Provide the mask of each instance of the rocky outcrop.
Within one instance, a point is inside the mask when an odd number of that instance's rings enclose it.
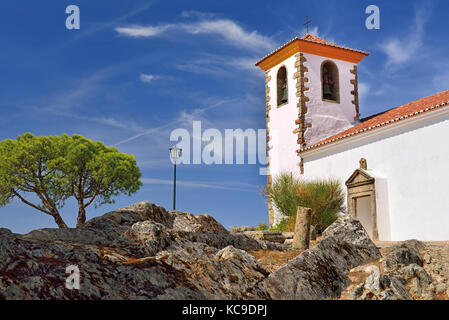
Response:
[[[416,240],[409,240],[396,247],[383,259],[382,264],[383,274],[378,270],[366,279],[365,282],[358,286],[353,293],[354,299],[373,300],[408,300],[417,299],[432,300],[437,298],[435,285],[433,283],[432,279],[423,267],[423,260],[419,252],[426,248],[423,244]]]
[[[408,240],[395,249],[389,254],[385,258],[382,263],[382,267],[386,273],[392,273],[399,270],[401,268],[410,264],[416,264],[422,267],[423,265],[423,261],[420,255],[420,250],[423,250],[424,248],[423,244],[416,240]]]
[[[267,230],[263,230],[259,231],[246,231],[242,233],[256,240],[262,240],[279,243],[284,243],[285,239],[282,232]]]
[[[267,293],[257,288],[257,284],[268,276],[268,272],[253,257],[241,249],[282,249],[282,245],[264,241],[259,241],[243,235],[232,235],[212,217],[207,215],[194,216],[188,213],[170,212],[150,202],[142,202],[89,220],[83,228],[73,229],[46,229],[36,230],[24,235],[13,234],[8,229],[0,229],[0,299],[267,299]],[[76,265],[80,271],[80,290],[70,290],[64,285],[67,278],[66,267]]]
[[[242,233],[246,231],[255,231],[255,227],[245,226],[230,226],[230,233],[233,234],[238,233]]]
[[[349,269],[380,257],[379,253],[358,221],[350,217],[340,219],[327,230],[325,237],[315,248],[304,252],[282,268],[270,274],[254,257],[245,251],[265,249],[278,250],[285,249],[282,244],[252,238],[244,234],[231,234],[209,215],[194,216],[190,214],[170,211],[149,202],[143,202],[90,219],[82,229],[48,229],[36,230],[25,235],[17,235],[6,229],[0,229],[0,299],[324,299],[338,297],[341,291],[348,283],[347,273]],[[67,266],[76,266],[80,272],[80,289],[66,288]]]
[[[412,298],[404,285],[403,281],[400,277],[394,276],[390,276],[380,273],[378,270],[372,274],[360,285],[355,289],[353,294],[354,296],[353,298],[357,300],[411,300]]]
[[[196,216],[190,213],[181,212],[177,211],[169,211],[172,216],[174,217],[173,228],[178,230],[190,232],[194,232],[209,233],[226,235],[230,232],[226,229],[211,216],[206,214],[202,214]]]
[[[379,259],[381,254],[357,219],[348,216],[340,218],[324,232],[324,239],[315,247],[304,252],[281,268],[271,274],[261,283],[261,287],[269,293],[272,299],[323,299],[338,298],[343,290],[350,282],[348,275],[349,270],[357,266]]]

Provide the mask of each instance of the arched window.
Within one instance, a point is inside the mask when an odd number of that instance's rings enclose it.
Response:
[[[338,69],[335,63],[331,61],[326,61],[322,63],[321,68],[322,95],[323,100],[335,102],[339,103],[339,76]]]
[[[288,92],[287,73],[286,69],[283,65],[278,71],[277,76],[277,105],[279,106],[288,103]]]

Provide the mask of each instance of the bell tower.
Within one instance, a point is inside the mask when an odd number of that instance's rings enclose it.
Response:
[[[272,177],[282,172],[292,172],[303,173],[302,163],[296,151],[301,148],[317,142],[352,126],[358,122],[359,118],[358,80],[357,64],[369,54],[359,50],[343,47],[307,33],[303,38],[295,38],[261,59],[255,64],[265,72],[266,100],[267,143],[268,165],[268,183],[271,183]],[[270,224],[277,224],[280,220],[269,205]]]

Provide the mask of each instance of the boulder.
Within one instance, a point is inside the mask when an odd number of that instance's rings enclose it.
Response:
[[[265,230],[261,231],[247,231],[243,232],[243,234],[256,240],[262,240],[279,243],[284,243],[285,239],[282,233],[277,231],[268,230]]]
[[[429,300],[433,300],[437,299],[436,291],[436,287],[433,283],[432,279],[423,267],[413,263],[403,267],[399,269],[396,273],[398,275],[403,279],[404,279],[404,283],[409,293],[416,299]]]
[[[149,202],[142,202],[89,220],[84,227],[75,229],[43,229],[33,231],[26,235],[17,235],[6,229],[0,229],[0,299],[189,299],[267,299],[269,294],[256,286],[270,274],[251,255],[240,249],[283,249],[283,245],[263,240],[256,240],[243,234],[231,234],[213,218],[207,215],[195,216],[188,214],[170,212]],[[71,265],[79,266],[81,283],[80,290],[68,290],[65,285],[67,277],[66,268]]]
[[[401,268],[408,265],[413,264],[423,267],[423,261],[420,255],[420,251],[425,247],[419,241],[415,240],[410,240],[405,242],[404,242],[398,247],[393,249],[384,259],[382,263],[382,267],[386,273],[393,273],[397,271]]]
[[[294,235],[294,232],[282,232],[282,237],[283,235],[284,239],[293,239]]]
[[[305,251],[281,268],[269,275],[260,285],[263,289],[269,293],[272,299],[325,299],[338,298],[344,288],[348,286],[350,282],[348,275],[349,270],[357,266],[379,259],[381,255],[379,251],[368,235],[359,221],[352,217],[346,216],[340,218],[325,230],[323,240],[313,248]]]
[[[412,297],[411,297],[403,283],[403,279],[399,277],[393,276],[389,276],[378,272],[374,272],[361,285],[357,286],[353,293],[353,299],[358,300],[412,300]]]
[[[170,213],[174,219],[173,225],[173,229],[182,231],[221,234],[226,235],[230,232],[225,228],[211,216],[206,214],[202,214],[196,216],[190,213],[185,212],[173,211],[173,210],[168,212]]]
[[[255,227],[243,226],[230,226],[230,233],[233,234],[238,233],[242,233],[246,231],[254,231],[255,229]]]

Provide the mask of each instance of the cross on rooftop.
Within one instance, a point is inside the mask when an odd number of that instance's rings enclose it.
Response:
[[[307,33],[309,33],[309,25],[311,21],[312,23],[312,20],[310,20],[309,21],[308,16],[306,16],[306,23],[303,24],[304,27],[304,24],[307,28]]]

